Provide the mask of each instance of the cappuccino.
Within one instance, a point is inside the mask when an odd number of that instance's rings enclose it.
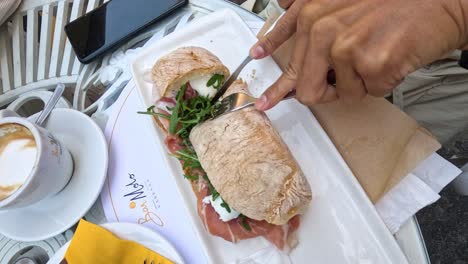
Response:
[[[10,196],[24,184],[30,175],[35,165],[37,157],[37,148],[34,136],[30,130],[24,126],[14,123],[0,124],[0,201]]]

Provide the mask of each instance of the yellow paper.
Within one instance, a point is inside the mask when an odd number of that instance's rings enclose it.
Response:
[[[146,259],[146,263],[169,264],[173,262],[158,254],[133,241],[123,240],[118,238],[110,232],[101,227],[83,220],[81,220],[73,238],[67,251],[65,258],[68,264],[84,264],[88,263],[97,264],[106,264],[110,263],[115,264],[143,264]]]

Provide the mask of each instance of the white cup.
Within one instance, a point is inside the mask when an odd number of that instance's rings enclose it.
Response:
[[[54,195],[62,190],[66,186],[70,179],[73,171],[73,163],[72,158],[68,150],[49,132],[45,129],[36,125],[32,122],[22,117],[10,110],[0,110],[0,125],[9,124],[18,124],[23,126],[30,130],[34,137],[37,149],[36,159],[33,167],[29,175],[21,186],[9,196],[0,201],[0,210],[25,207],[35,203],[43,199]]]

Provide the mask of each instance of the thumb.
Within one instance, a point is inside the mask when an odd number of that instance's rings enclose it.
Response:
[[[280,7],[284,9],[287,9],[292,5],[295,0],[279,0],[277,1]]]
[[[281,101],[284,97],[284,96],[296,88],[296,81],[297,75],[295,70],[289,65],[287,70],[280,77],[276,82],[271,85],[255,103],[256,108],[261,111],[265,111],[273,107]]]

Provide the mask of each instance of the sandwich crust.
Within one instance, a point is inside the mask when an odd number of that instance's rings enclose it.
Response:
[[[303,212],[311,201],[312,196],[309,184],[299,166],[266,115],[252,107],[248,107],[239,111],[223,115],[215,119],[206,121],[193,128],[190,135],[190,140],[197,154],[201,164],[212,184],[226,202],[234,209],[250,218],[257,220],[263,220],[276,225],[286,224],[292,217]],[[230,93],[241,90],[246,91],[246,83],[238,80],[229,89]]]
[[[159,59],[152,68],[152,80],[154,83],[154,89],[160,96],[173,97],[176,95],[181,86],[190,80],[201,75],[214,74],[216,73],[224,75],[225,77],[229,76],[229,71],[216,56],[204,48],[196,47],[183,47],[175,50]]]

